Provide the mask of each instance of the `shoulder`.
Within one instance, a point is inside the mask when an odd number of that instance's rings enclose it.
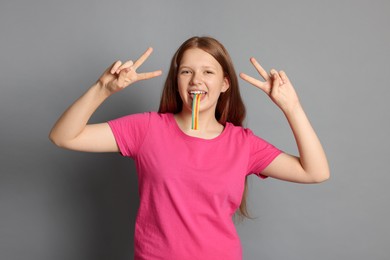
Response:
[[[108,122],[112,129],[120,129],[123,131],[137,131],[141,134],[145,134],[151,131],[154,133],[158,133],[160,134],[165,131],[167,131],[172,127],[173,114],[167,113],[160,113],[152,111],[153,112],[146,112],[128,115],[112,120]]]
[[[123,123],[135,121],[149,120],[150,116],[150,112],[143,112],[145,113],[141,113],[131,114],[125,115],[109,121],[109,123],[115,122],[119,122]]]
[[[151,121],[155,122],[164,121],[169,121],[171,114],[165,113],[167,114],[157,113],[159,112],[149,111],[151,112],[147,112],[132,114],[126,115],[109,121],[109,123],[112,122],[131,123],[143,123]]]
[[[230,141],[231,140],[235,140],[238,142],[242,143],[242,142],[247,144],[254,149],[259,149],[259,147],[263,148],[268,147],[272,147],[274,146],[261,137],[257,135],[249,128],[244,127],[240,126],[236,126],[231,123],[228,122],[226,125],[226,129],[228,129],[229,135],[228,133]]]
[[[227,122],[225,126],[226,130],[228,131],[229,135],[238,138],[245,138],[243,139],[251,138],[254,136],[255,136],[252,130],[248,128],[246,128],[242,126],[236,126],[229,122]]]

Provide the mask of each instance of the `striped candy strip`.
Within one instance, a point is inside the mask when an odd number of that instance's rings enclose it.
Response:
[[[192,124],[191,129],[196,130],[198,130],[199,111],[200,100],[201,98],[201,94],[194,94],[192,106]]]

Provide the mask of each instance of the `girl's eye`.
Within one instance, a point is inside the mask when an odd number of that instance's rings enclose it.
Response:
[[[188,70],[182,70],[181,69],[180,74],[188,74],[191,72]]]
[[[212,71],[206,71],[206,74],[214,74],[214,72]]]

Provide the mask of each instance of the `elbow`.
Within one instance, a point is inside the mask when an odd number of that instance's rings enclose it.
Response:
[[[51,131],[48,136],[48,138],[53,144],[57,145],[57,141],[54,135],[53,136],[53,132]]]
[[[60,147],[60,142],[51,134],[50,133],[48,137],[51,142],[55,145],[59,147]]]
[[[67,139],[62,136],[55,133],[51,132],[48,137],[51,142],[57,147],[69,150],[73,150],[77,149],[75,147],[74,139]]]
[[[51,131],[48,137],[51,142],[58,147],[63,148],[64,148],[65,144],[64,146],[62,139],[61,141],[61,138],[59,138],[52,132]]]
[[[318,174],[316,178],[314,178],[313,183],[321,183],[326,181],[329,180],[330,176],[330,172],[328,170],[323,172],[319,174]]]

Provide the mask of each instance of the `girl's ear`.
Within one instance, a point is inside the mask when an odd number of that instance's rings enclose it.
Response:
[[[229,79],[226,77],[224,77],[223,81],[223,85],[221,91],[223,93],[227,91],[229,89],[230,85]]]

